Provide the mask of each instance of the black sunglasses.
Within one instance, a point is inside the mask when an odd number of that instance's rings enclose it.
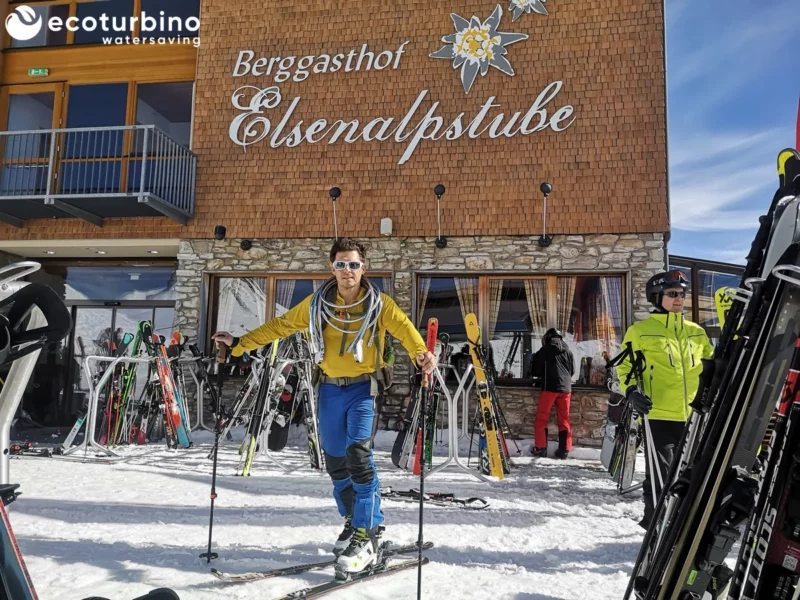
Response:
[[[667,291],[663,293],[668,297],[673,298],[679,297],[684,298],[686,297],[686,292],[684,291]]]

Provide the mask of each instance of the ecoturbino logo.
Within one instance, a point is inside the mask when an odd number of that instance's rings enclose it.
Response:
[[[199,42],[198,32],[200,25],[199,19],[194,16],[186,18],[175,16],[168,16],[162,9],[157,17],[142,12],[139,16],[109,17],[105,12],[98,17],[88,16],[81,19],[75,16],[65,19],[55,16],[48,19],[46,26],[50,31],[60,32],[65,29],[72,32],[81,31],[93,32],[98,30],[109,35],[102,35],[102,43],[106,45],[132,44],[136,45],[153,44],[191,44],[198,48]],[[17,7],[7,17],[5,23],[7,32],[15,41],[29,41],[41,33],[44,23],[43,16],[25,4]],[[132,36],[138,22],[140,36]]]
[[[26,41],[31,39],[38,35],[42,28],[43,18],[39,15],[37,15],[33,9],[24,5],[18,7],[6,17],[6,30],[13,39],[20,41]]]

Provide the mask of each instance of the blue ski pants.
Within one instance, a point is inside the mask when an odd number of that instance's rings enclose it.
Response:
[[[344,517],[352,515],[352,526],[371,529],[383,523],[384,519],[381,508],[380,487],[372,453],[372,441],[376,416],[375,397],[371,395],[371,382],[365,381],[342,387],[331,384],[321,384],[319,388],[319,425],[322,447],[325,454],[327,470],[333,481],[333,493],[339,512]]]

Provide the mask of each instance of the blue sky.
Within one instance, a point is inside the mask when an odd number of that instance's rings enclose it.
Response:
[[[797,54],[800,49],[800,5],[797,0],[767,0],[757,3],[740,0],[666,0],[669,161],[672,237],[669,246],[669,254],[743,264],[758,225],[758,216],[766,211],[777,187],[776,159],[779,150],[794,146],[800,87],[800,73],[797,69]]]

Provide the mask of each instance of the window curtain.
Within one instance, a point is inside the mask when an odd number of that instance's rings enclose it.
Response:
[[[530,315],[532,326],[532,335],[537,338],[541,338],[547,330],[547,284],[545,279],[530,279],[525,281],[526,298]]]
[[[623,325],[622,320],[622,279],[618,277],[604,277],[600,279],[606,308],[608,316],[608,327],[607,350],[611,353],[616,353],[621,342],[622,330]]]
[[[431,284],[432,280],[430,277],[420,277],[419,282],[417,302],[416,321],[415,325],[419,330],[423,317]]]
[[[565,336],[569,329],[576,290],[577,284],[577,277],[558,277],[558,296],[557,319],[557,326]]]
[[[279,279],[277,283],[276,297],[275,316],[279,317],[289,311],[296,284],[296,279]]]
[[[453,278],[462,314],[462,319],[468,314],[473,313],[477,315],[478,307],[478,278],[460,278]]]
[[[499,315],[504,281],[492,279],[489,283],[489,327],[488,338],[485,338],[490,342],[493,340]]]

